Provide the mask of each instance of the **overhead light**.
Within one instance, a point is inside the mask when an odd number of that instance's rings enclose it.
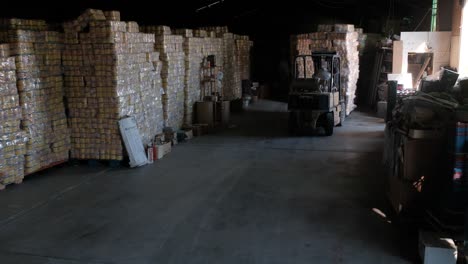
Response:
[[[225,1],[224,0],[221,0],[214,2],[205,6],[201,7],[197,9],[196,8],[196,12],[198,12],[207,8],[211,8],[213,6],[221,3]]]

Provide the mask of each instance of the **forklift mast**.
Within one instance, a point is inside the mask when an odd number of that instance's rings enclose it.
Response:
[[[330,92],[337,91],[341,93],[341,86],[340,71],[341,61],[339,56],[334,52],[315,52],[310,55],[297,55],[294,61],[295,64],[293,68],[294,70],[294,82],[309,82],[316,78],[322,79],[323,72],[328,72],[331,76],[330,80],[326,82],[325,92]]]

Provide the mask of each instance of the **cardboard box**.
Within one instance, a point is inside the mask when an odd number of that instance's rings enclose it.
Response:
[[[439,175],[441,162],[444,158],[442,153],[444,153],[445,147],[443,140],[433,139],[411,139],[405,136],[402,141],[403,145],[403,156],[404,158],[402,166],[403,171],[402,178],[409,181],[417,181],[423,177],[425,178],[436,177]]]
[[[166,143],[160,146],[162,146],[162,155],[165,156],[171,152],[172,148],[172,142],[168,142]]]
[[[164,156],[164,145],[156,145],[155,144],[153,152],[154,150],[154,153],[153,154],[155,158],[153,159],[158,160],[159,160],[163,158]]]
[[[449,238],[441,238],[437,233],[422,231],[420,231],[419,238],[419,252],[424,264],[456,264],[457,260],[457,248],[453,240]]]

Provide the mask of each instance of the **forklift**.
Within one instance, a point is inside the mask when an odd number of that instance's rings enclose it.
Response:
[[[292,135],[307,129],[315,130],[320,127],[323,127],[326,136],[331,136],[335,126],[342,125],[346,117],[345,106],[345,94],[341,87],[341,81],[340,77],[341,63],[340,57],[334,52],[315,52],[310,55],[299,55],[295,57],[294,62],[293,79],[290,86],[288,99],[289,121],[289,130]]]

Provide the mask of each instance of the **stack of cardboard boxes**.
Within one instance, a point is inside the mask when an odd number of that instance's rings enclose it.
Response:
[[[16,83],[15,58],[9,56],[10,48],[8,44],[1,44],[0,47],[0,189],[3,189],[5,185],[21,182],[24,177],[25,153],[26,149],[27,135],[20,128],[20,124],[22,117],[22,113]]]
[[[184,120],[185,86],[185,56],[183,47],[184,37],[179,35],[172,35],[172,30],[166,26],[146,26],[142,30],[155,36],[155,49],[159,52],[162,63],[162,68],[161,73],[163,92],[163,107],[165,126],[167,127],[171,127],[176,130],[182,127]]]
[[[218,38],[221,38],[223,43],[222,47],[223,63],[222,65],[216,65],[218,66],[222,66],[222,69],[220,69],[223,73],[222,88],[222,92],[225,100],[232,100],[236,99],[235,90],[235,85],[237,84],[235,76],[236,76],[236,66],[237,68],[236,58],[235,35],[229,32],[227,27],[204,27],[203,30],[210,32],[214,32]]]
[[[194,106],[196,102],[200,100],[201,94],[201,70],[203,59],[203,55],[202,51],[203,47],[203,39],[194,37],[184,37],[184,43],[183,45],[185,53],[185,88],[184,121],[185,125],[190,125],[194,122],[193,118]],[[189,36],[192,34],[185,34],[185,36]],[[184,33],[192,33],[190,31]]]
[[[223,40],[220,38],[212,37],[214,33],[211,31],[206,34],[210,36],[203,39],[203,55],[205,59],[210,56],[214,56],[215,60],[213,65],[209,65],[212,67],[216,67],[212,70],[210,70],[210,74],[214,76],[215,82],[205,82],[201,85],[203,85],[202,90],[205,91],[205,95],[209,96],[209,91],[213,92],[211,93],[217,92],[224,96],[223,92],[224,92],[223,88],[224,84],[224,75],[222,81],[218,79],[218,72],[223,72],[224,59],[223,52]]]
[[[236,60],[238,64],[238,73],[240,81],[245,80],[251,80],[250,71],[250,51],[253,45],[248,36],[236,36],[235,45],[236,49],[236,55],[237,59]],[[242,82],[240,85],[236,85],[237,90],[234,90],[235,98],[240,98],[242,95],[242,90],[238,87],[242,88]]]
[[[132,116],[136,118],[139,131],[145,144],[151,142],[155,135],[162,130],[160,95],[157,82],[159,54],[154,51],[155,38],[153,34],[140,34],[137,22],[123,22],[115,20],[120,17],[116,11],[107,13],[108,19],[101,10],[93,10],[89,9],[74,21],[64,24],[66,42],[63,60],[68,111],[72,132],[72,146],[71,157],[77,159],[123,160],[124,152],[118,122],[123,117]],[[89,32],[84,31],[89,27]]]
[[[30,174],[42,169],[68,160],[70,147],[70,134],[67,123],[63,98],[63,85],[61,53],[63,49],[63,34],[53,31],[47,31],[46,21],[38,20],[4,19],[1,23],[0,41],[9,43],[11,56],[15,57],[17,86],[19,94],[19,101],[22,108],[22,127],[27,132],[29,139],[26,146],[25,167],[25,174]]]
[[[223,69],[224,73],[223,84],[223,90],[224,96],[226,100],[234,100],[240,98],[239,96],[236,96],[236,86],[238,83],[236,77],[236,72],[237,62],[234,34],[230,33],[223,33],[222,36],[223,40],[224,60],[224,65]]]

